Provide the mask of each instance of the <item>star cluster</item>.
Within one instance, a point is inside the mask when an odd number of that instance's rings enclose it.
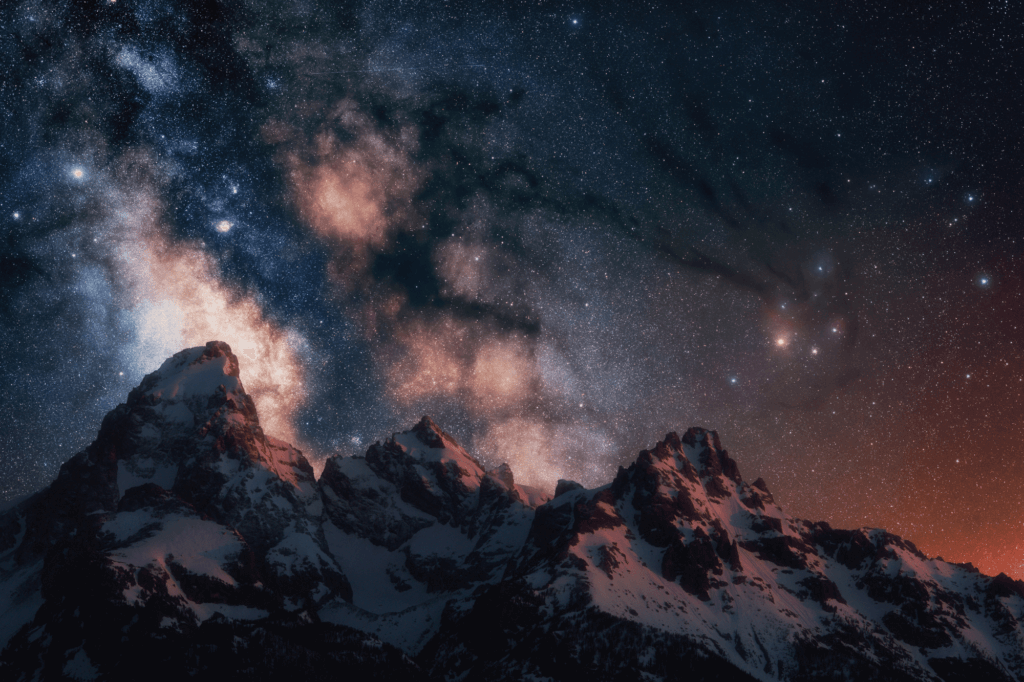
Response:
[[[551,489],[560,477],[598,486],[666,432],[699,425],[717,429],[749,480],[762,476],[789,513],[846,527],[880,526],[905,536],[931,554],[1024,578],[1024,351],[1021,89],[1024,39],[1018,16],[1004,5],[931,9],[862,3],[842,10],[817,4],[543,3],[200,3],[123,0],[103,3],[21,2],[4,11],[0,50],[9,70],[0,84],[0,226],[4,240],[0,256],[0,496],[11,500],[45,485],[69,456],[92,440],[102,417],[169,354],[216,338],[232,344],[267,431],[302,447],[319,467],[330,454],[350,454],[429,413],[489,464],[509,461],[518,480]]]

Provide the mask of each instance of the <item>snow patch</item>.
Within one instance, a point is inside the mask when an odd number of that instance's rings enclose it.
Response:
[[[117,465],[117,481],[120,500],[128,489],[147,483],[154,483],[169,491],[172,488],[178,473],[178,465],[161,463],[151,458],[136,460],[118,460]]]
[[[32,621],[43,602],[41,591],[41,577],[43,562],[40,560],[23,567],[12,574],[4,575],[4,579],[0,586],[0,652],[4,649],[9,641],[23,626]]]
[[[413,579],[405,567],[404,554],[390,551],[363,538],[343,532],[330,522],[325,522],[324,529],[330,552],[337,560],[352,587],[354,606],[374,614],[402,611],[431,599],[423,584]]]
[[[75,653],[67,661],[63,669],[63,673],[66,678],[76,680],[94,680],[99,678],[99,672],[95,667],[81,645],[76,649],[69,650],[67,654]]]
[[[117,514],[103,526],[103,531],[111,534],[120,541],[126,541],[138,534],[143,535],[132,544],[115,549],[109,553],[110,558],[120,563],[138,567],[153,565],[163,566],[170,561],[180,565],[193,574],[209,576],[229,585],[234,585],[236,581],[224,570],[223,565],[234,560],[243,549],[242,541],[229,529],[212,521],[177,515],[156,517],[147,509],[125,512]]]
[[[228,394],[241,391],[241,382],[237,376],[232,376],[229,372],[237,372],[237,366],[225,355],[218,357],[203,357],[205,348],[197,347],[180,352],[164,362],[157,371],[158,379],[156,385],[146,393],[158,399],[171,400],[180,400],[192,397],[204,397],[214,395],[222,384],[225,388]]]

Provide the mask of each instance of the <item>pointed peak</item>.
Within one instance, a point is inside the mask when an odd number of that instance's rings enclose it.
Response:
[[[190,348],[177,353],[167,360],[154,372],[146,376],[137,389],[140,395],[158,399],[175,400],[193,397],[206,397],[215,395],[222,385],[226,393],[244,394],[240,379],[238,360],[226,342],[212,341],[203,346]]]
[[[412,429],[394,434],[384,445],[386,449],[390,444],[400,446],[405,452],[422,461],[455,461],[459,466],[467,471],[474,471],[473,475],[478,479],[486,474],[484,467],[459,444],[456,439],[442,429],[428,416],[424,416]],[[372,446],[367,453],[368,458],[376,446]]]
[[[677,432],[673,431],[666,434],[663,440],[658,442],[651,452],[660,458],[668,457],[675,453],[687,452],[687,454],[700,454],[707,450],[721,451],[721,443],[716,431],[706,429],[702,427],[690,427],[680,436]],[[699,469],[700,462],[694,460],[693,465]]]
[[[502,463],[501,465],[487,472],[488,476],[502,482],[509,490],[513,490],[515,488],[515,484],[513,472],[510,466],[506,463]]]
[[[580,490],[584,489],[584,486],[576,481],[564,479],[559,479],[557,482],[554,495],[554,499],[565,493],[576,490]]]
[[[441,429],[431,417],[424,415],[421,419],[410,431],[416,436],[420,442],[429,447],[438,449],[448,447],[449,445],[461,448],[457,441],[450,435]]]
[[[727,451],[723,449],[717,432],[700,427],[691,427],[680,436],[677,432],[670,432],[650,450],[641,451],[639,459],[652,463],[661,462],[658,466],[684,471],[689,468],[683,462],[688,462],[692,467],[695,474],[703,478],[718,476],[723,476],[738,483],[742,481],[736,462],[730,458]]]
[[[711,430],[701,427],[690,427],[683,435],[681,439],[682,443],[694,447],[702,446],[709,449],[721,450],[721,443],[717,431]]]
[[[220,341],[208,341],[203,349],[202,353],[196,362],[200,363],[222,357],[227,359],[227,373],[231,376],[238,377],[240,376],[237,356],[234,355],[228,343]]]
[[[728,452],[723,448],[717,431],[707,429],[700,427],[692,427],[683,434],[681,439],[687,456],[694,464],[701,476],[708,476],[721,475],[738,483],[742,481],[738,467],[735,461],[729,457]]]

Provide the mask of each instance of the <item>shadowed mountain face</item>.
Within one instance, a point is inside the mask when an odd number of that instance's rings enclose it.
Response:
[[[748,485],[713,431],[697,428],[669,435],[606,485],[591,491],[564,480],[553,498],[517,483],[507,465],[488,472],[429,417],[357,457],[330,459],[319,481],[300,451],[263,434],[253,403],[242,387],[237,359],[226,344],[215,342],[175,354],[105,417],[95,443],[67,461],[52,485],[0,514],[0,672],[4,679],[137,679],[140,670],[160,670],[163,675],[261,679],[300,675],[313,678],[511,680],[725,679],[744,680],[1024,680],[1024,584],[925,557],[911,544],[880,530],[843,531],[786,516],[761,480]]]

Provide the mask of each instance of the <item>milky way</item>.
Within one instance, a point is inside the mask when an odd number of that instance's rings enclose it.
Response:
[[[44,486],[68,457],[92,440],[102,416],[174,351],[218,338],[233,346],[267,432],[298,444],[318,466],[331,454],[351,455],[428,413],[490,465],[508,461],[520,481],[550,488],[562,477],[597,486],[666,432],[699,425],[717,429],[748,480],[763,476],[788,513],[847,527],[876,525],[904,535],[929,553],[1024,577],[1024,389],[1022,245],[1022,20],[1008,9],[899,11],[863,3],[848,11],[757,3],[679,7],[679,3],[542,4],[242,3],[209,6],[122,0],[104,3],[22,3],[4,12],[0,190],[4,244],[0,259],[1,495],[8,500]]]

